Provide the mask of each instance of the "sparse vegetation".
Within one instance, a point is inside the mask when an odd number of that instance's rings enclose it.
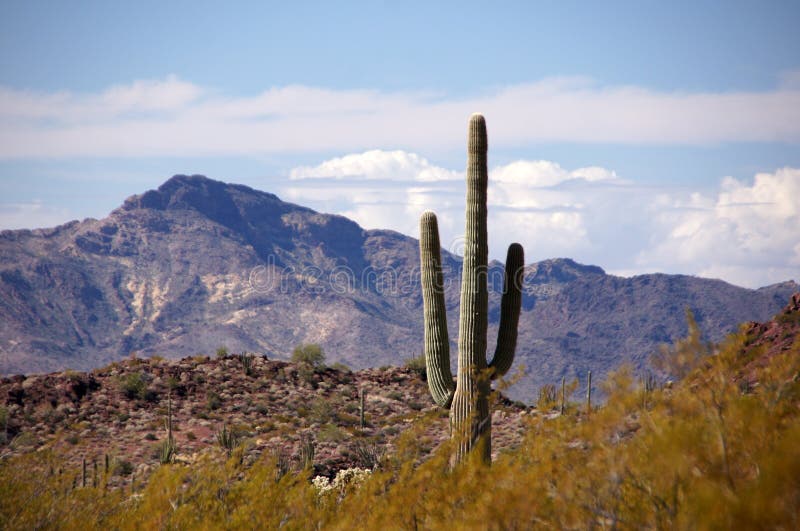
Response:
[[[770,357],[753,373],[759,384],[743,394],[735,377],[749,360],[739,354],[744,342],[741,336],[724,343],[671,388],[655,386],[646,405],[642,403],[640,379],[624,368],[601,384],[608,400],[588,418],[575,408],[560,416],[532,415],[522,446],[500,454],[489,468],[473,458],[452,470],[447,467],[452,450],[447,442],[422,463],[416,460],[427,444],[424,434],[434,419],[431,415],[408,426],[392,453],[384,456],[365,439],[365,462],[381,463],[373,473],[342,472],[340,479],[310,478],[313,442],[305,440],[298,453],[299,472],[291,472],[286,458],[270,453],[251,464],[207,458],[192,464],[158,468],[138,486],[136,499],[126,489],[72,488],[76,474],[47,474],[58,463],[56,455],[33,451],[0,463],[0,512],[7,528],[190,528],[201,527],[238,529],[287,527],[292,528],[474,528],[489,522],[498,528],[767,528],[797,529],[800,522],[795,503],[800,496],[800,407],[800,344]],[[128,477],[134,469],[127,461],[116,461],[113,472]],[[346,474],[358,480],[345,482]]]
[[[270,415],[270,435],[263,437],[254,426],[256,410],[246,423],[232,404],[257,404],[259,399],[249,393],[232,393],[216,359],[199,368],[225,399],[215,417],[237,416],[220,430],[238,436],[230,454],[213,448],[215,436],[203,423],[191,428],[212,448],[194,455],[170,456],[162,444],[142,445],[145,434],[161,429],[163,416],[187,399],[160,405],[137,402],[120,434],[138,428],[133,446],[145,447],[146,462],[124,449],[86,454],[98,426],[89,421],[96,413],[90,408],[74,408],[70,400],[62,406],[69,432],[59,430],[51,447],[38,427],[24,423],[46,413],[34,404],[7,403],[15,441],[28,439],[28,446],[3,447],[0,460],[0,520],[7,529],[63,528],[114,529],[149,528],[483,528],[563,528],[798,528],[797,501],[800,497],[800,376],[800,340],[774,348],[756,333],[747,342],[744,332],[711,349],[708,357],[695,356],[685,342],[669,353],[687,376],[673,384],[624,368],[594,386],[607,401],[594,404],[589,417],[583,404],[586,379],[563,386],[579,402],[566,404],[564,415],[525,410],[521,444],[509,444],[499,429],[492,467],[484,466],[477,455],[450,469],[454,443],[446,440],[447,415],[427,404],[417,413],[407,407],[412,396],[425,397],[426,387],[406,369],[354,373],[353,382],[334,387],[337,372],[320,373],[319,390],[297,385],[293,377],[281,388],[265,377],[250,379],[235,370],[236,383],[283,397],[284,389],[302,389],[306,396],[326,397],[335,414],[322,426],[309,424],[318,406],[312,399],[306,402],[308,421],[284,410]],[[355,401],[365,381],[369,389],[371,422],[366,434],[357,428],[357,417],[340,418],[340,409]],[[250,452],[257,438],[285,438],[287,445]],[[498,399],[494,405],[497,422],[516,411],[514,403]],[[163,366],[151,385],[160,390],[172,368]],[[133,368],[123,361],[116,374],[150,370],[145,363]],[[108,396],[96,391],[103,404],[120,393],[112,378]],[[400,401],[389,397],[405,391],[412,382],[419,390]],[[275,361],[263,370],[265,376],[291,366]],[[199,411],[207,390],[189,390],[188,398],[196,392]],[[69,434],[81,434],[76,447],[63,443]],[[332,448],[348,460],[334,468]],[[775,341],[785,337],[784,330],[772,330]],[[106,418],[116,427],[113,404]]]

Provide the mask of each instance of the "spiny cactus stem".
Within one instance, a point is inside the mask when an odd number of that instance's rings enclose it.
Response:
[[[497,342],[494,356],[489,365],[492,379],[500,377],[507,373],[513,362],[516,346],[518,324],[521,306],[521,292],[524,270],[524,252],[521,245],[513,242],[508,249],[504,275],[504,287],[501,305],[501,312]]]
[[[421,216],[420,227],[421,235],[420,239],[421,281],[423,292],[424,324],[424,345],[428,386],[435,402],[441,407],[450,408],[455,387],[450,369],[450,347],[447,326],[443,277],[441,267],[441,257],[437,218],[432,212],[426,212]]]
[[[560,411],[561,415],[565,414],[565,378],[566,377],[562,376],[561,387],[561,404]]]
[[[592,373],[590,369],[588,372],[587,395],[587,402],[586,407],[587,415],[591,413],[591,402],[592,380]]]
[[[487,365],[486,358],[488,311],[487,265],[488,261],[487,226],[487,196],[488,174],[486,154],[487,146],[485,121],[481,115],[474,115],[470,118],[468,138],[468,158],[466,184],[465,242],[463,262],[458,347],[459,345],[457,380],[451,413],[451,421],[459,441],[456,457],[457,462],[462,460],[473,446],[481,443],[485,462],[490,461],[491,449],[491,422],[488,410],[488,394],[490,387],[486,372]]]
[[[359,390],[359,402],[360,424],[360,428],[363,430],[365,427],[365,406],[364,408],[365,402],[365,391],[363,385]]]
[[[168,411],[167,418],[168,440],[168,444],[173,445],[172,418],[171,395],[171,389],[168,393]]]

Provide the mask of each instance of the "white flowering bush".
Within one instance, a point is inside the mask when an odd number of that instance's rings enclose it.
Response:
[[[332,491],[338,493],[340,497],[343,497],[349,489],[356,488],[364,482],[371,475],[371,470],[362,468],[355,467],[339,470],[332,481],[328,478],[324,476],[317,476],[312,479],[312,484],[321,497]]]

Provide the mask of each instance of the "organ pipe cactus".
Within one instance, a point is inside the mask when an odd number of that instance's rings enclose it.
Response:
[[[426,211],[421,218],[420,256],[424,307],[425,353],[428,383],[433,399],[438,405],[450,409],[451,434],[456,443],[455,462],[459,462],[475,447],[479,448],[482,460],[488,463],[491,458],[491,420],[488,403],[490,381],[505,374],[511,366],[514,358],[521,301],[521,289],[524,259],[522,246],[515,243],[509,246],[506,263],[498,339],[494,357],[488,365],[486,359],[488,315],[487,173],[487,137],[484,116],[475,113],[469,120],[465,238],[460,305],[460,320],[458,342],[458,366],[455,384],[450,370],[449,345],[444,297],[439,235],[436,215]]]

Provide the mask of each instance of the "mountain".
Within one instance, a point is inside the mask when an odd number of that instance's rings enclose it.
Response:
[[[363,229],[350,220],[281,201],[275,195],[198,176],[177,175],[154,190],[129,198],[105,219],[76,221],[51,229],[4,231],[0,233],[0,372],[8,374],[94,368],[135,353],[173,358],[212,352],[223,344],[231,351],[254,352],[285,360],[295,345],[309,341],[323,345],[329,362],[342,361],[355,368],[400,364],[422,351],[422,301],[419,283],[417,240],[393,231]],[[641,369],[658,344],[686,335],[684,310],[690,307],[707,338],[716,341],[745,321],[763,321],[780,309],[799,286],[791,281],[751,291],[719,281],[679,275],[643,275],[630,278],[611,277],[598,267],[582,265],[568,259],[554,259],[527,265],[516,366],[528,369],[510,394],[530,400],[540,385],[583,376],[590,369],[598,376],[628,360]],[[452,341],[457,329],[460,260],[443,251],[447,305]],[[496,333],[502,277],[500,263],[490,264],[490,338]]]

